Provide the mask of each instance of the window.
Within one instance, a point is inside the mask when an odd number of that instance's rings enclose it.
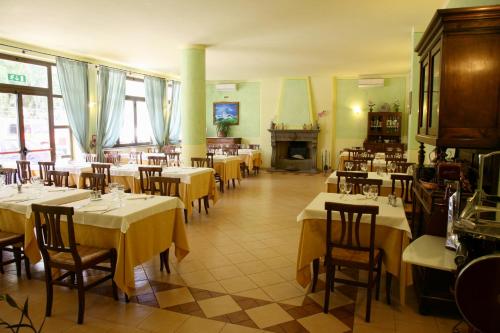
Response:
[[[71,159],[73,146],[72,133],[69,124],[59,83],[58,75],[56,66],[52,66],[53,109],[54,127],[54,138],[57,158],[66,159]]]
[[[145,100],[145,88],[143,80],[132,78],[127,78],[126,85],[126,97],[123,114],[123,125],[121,128],[119,140],[117,145],[131,145],[152,144],[153,140],[152,139],[153,137],[150,120]]]

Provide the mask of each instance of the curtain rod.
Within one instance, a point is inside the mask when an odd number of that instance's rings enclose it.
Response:
[[[93,63],[87,61],[83,61],[76,59],[62,56],[45,52],[14,46],[2,43],[0,43],[0,46],[4,46],[7,47],[21,50],[24,55],[26,52],[30,52],[49,56],[54,57],[58,57],[66,59],[73,61],[79,61],[88,64],[96,66],[96,68],[100,66],[106,67],[112,69],[120,70],[130,74],[137,74],[145,76],[149,76],[158,78],[162,79],[166,79],[165,78],[153,75],[136,72],[106,65],[99,64]],[[169,79],[172,80],[174,79]]]

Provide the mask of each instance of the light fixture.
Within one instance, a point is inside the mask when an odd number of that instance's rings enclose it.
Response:
[[[354,114],[358,115],[362,113],[361,112],[362,110],[360,105],[359,104],[355,104],[357,105],[354,105],[352,109],[354,113]]]

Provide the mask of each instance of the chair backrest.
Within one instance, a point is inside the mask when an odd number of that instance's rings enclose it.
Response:
[[[168,166],[175,166],[179,167],[180,165],[180,153],[176,153],[174,150],[174,152],[170,152],[166,153],[167,158],[168,162]]]
[[[207,167],[208,163],[208,158],[196,157],[192,157],[191,160],[191,166],[194,167]]]
[[[369,250],[370,267],[373,265],[374,255],[375,235],[376,217],[379,212],[379,206],[373,206],[355,205],[331,202],[325,202],[325,210],[327,211],[326,230],[326,240],[327,258],[329,258],[333,249],[333,256],[335,253],[335,247],[357,250],[355,249]],[[370,215],[370,223],[369,246],[367,247],[361,245],[360,229],[361,219],[364,214]],[[334,237],[332,234],[332,211],[337,211],[340,216],[340,221],[341,227],[340,234]]]
[[[207,147],[207,151],[210,153],[216,154],[218,149],[221,149],[220,145],[216,144],[209,144]]]
[[[358,194],[362,193],[363,184],[364,185],[368,185],[377,186],[378,190],[378,194],[380,195],[381,189],[382,183],[383,185],[383,180],[381,179],[360,178],[349,178],[348,182],[352,184],[353,184],[352,194]]]
[[[109,185],[107,184],[111,183],[111,176],[110,172],[111,164],[105,163],[93,163],[91,164],[92,172],[95,173],[106,174],[105,185]]]
[[[104,161],[107,163],[116,164],[120,164],[121,159],[121,155],[117,152],[105,152],[104,155]]]
[[[395,159],[398,160],[404,159],[407,160],[404,157],[404,152],[396,149],[388,150],[391,148],[387,148],[385,151],[385,160]]]
[[[73,207],[55,206],[32,204],[32,211],[35,217],[35,222],[36,236],[39,248],[45,261],[50,263],[50,257],[58,252],[71,253],[73,257],[76,266],[81,265],[81,259],[78,253],[75,238],[73,219],[74,210]],[[67,238],[67,242],[65,242],[63,238],[61,220],[62,216],[66,220]]]
[[[102,173],[95,173],[83,172],[80,174],[81,188],[86,189],[96,189],[101,191],[101,193],[105,193],[105,188],[106,184],[105,181],[106,175]]]
[[[44,162],[42,161],[43,162],[38,162],[39,168],[39,175],[42,180],[47,184],[49,183],[49,179],[47,173],[50,170],[55,170],[55,162],[51,161]]]
[[[344,165],[349,162],[352,163],[353,166],[351,170],[354,171],[362,171],[361,168],[362,164],[366,164],[367,170],[372,170],[373,166],[373,160],[360,158],[359,159],[347,160],[344,161]]]
[[[47,183],[49,186],[53,185],[57,187],[68,187],[69,185],[69,172],[65,171],[62,171],[50,170],[48,171],[47,172],[47,176],[48,180]]]
[[[151,165],[160,165],[164,164],[167,165],[168,163],[168,158],[165,156],[148,156],[148,164]]]
[[[18,177],[21,183],[26,183],[30,180],[31,176],[31,166],[30,161],[24,160],[20,160],[16,161]]]
[[[223,153],[229,156],[237,156],[238,154],[238,148],[234,147],[227,147],[223,148]]]
[[[207,155],[207,167],[212,168],[214,167],[213,156],[214,158],[214,153],[210,152],[207,152],[206,157]]]
[[[173,196],[180,197],[179,186],[180,182],[180,178],[162,177],[151,177],[150,180],[151,194],[156,195],[154,194],[158,193],[162,196]]]
[[[97,155],[95,154],[85,154],[84,157],[85,157],[85,161],[88,162],[97,162]]]
[[[406,173],[409,167],[412,166],[414,167],[415,165],[415,163],[407,162],[395,162],[396,166],[396,168],[395,172],[400,173]]]
[[[11,168],[0,168],[0,175],[4,175],[5,177],[5,184],[7,185],[12,184],[17,182],[17,169]]]
[[[151,185],[150,181],[151,177],[157,176],[161,176],[162,171],[162,167],[140,166],[138,169],[139,173],[140,183],[141,192],[146,193],[147,191],[151,191]]]
[[[147,153],[156,153],[158,152],[158,148],[156,147],[148,147],[147,149]]]
[[[137,164],[142,164],[143,162],[142,156],[142,152],[136,152],[132,151],[130,152],[129,153],[129,160],[132,161],[136,161]]]
[[[392,186],[391,190],[393,195],[394,193],[395,195],[395,189],[396,181],[400,182],[401,193],[401,197],[404,203],[412,203],[412,195],[413,177],[412,175],[398,174],[391,174]]]
[[[168,153],[175,153],[176,146],[174,145],[165,145],[162,150],[163,152],[167,154]]]
[[[260,144],[249,144],[249,149],[255,150],[259,150],[260,148]]]
[[[354,159],[358,159],[356,158],[361,157],[361,155],[364,151],[364,149],[360,148],[358,149],[347,149],[348,154],[348,158],[349,160]]]
[[[336,173],[337,177],[337,192],[340,192],[340,186],[339,186],[342,180],[347,181],[352,178],[367,178],[368,176],[368,172],[356,172],[342,171],[338,171],[337,169]]]

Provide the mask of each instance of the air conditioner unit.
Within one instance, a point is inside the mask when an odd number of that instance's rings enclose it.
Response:
[[[232,91],[236,91],[237,89],[237,84],[233,83],[229,83],[225,84],[216,84],[216,90],[219,91],[227,92]]]
[[[384,79],[382,78],[371,78],[369,79],[359,79],[358,82],[358,87],[361,88],[381,87],[384,86]]]

